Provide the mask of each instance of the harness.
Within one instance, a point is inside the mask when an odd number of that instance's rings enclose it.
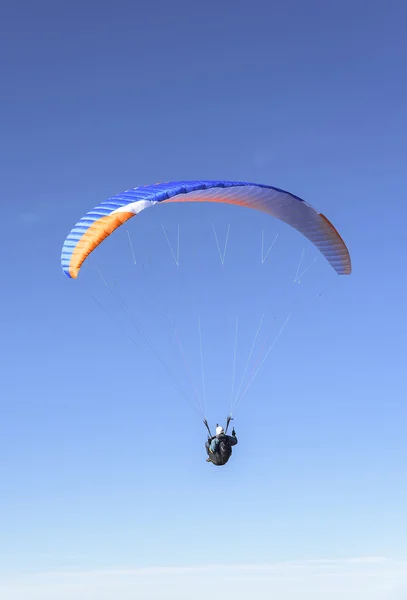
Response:
[[[216,464],[220,466],[226,464],[230,457],[232,453],[232,448],[229,440],[227,436],[223,436],[219,438],[219,443],[216,452],[210,452],[210,456],[216,460]]]

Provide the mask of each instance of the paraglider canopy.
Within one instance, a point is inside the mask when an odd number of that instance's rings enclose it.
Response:
[[[338,274],[351,274],[351,261],[348,249],[338,232],[326,217],[300,198],[288,192],[269,185],[231,181],[179,181],[135,188],[119,194],[98,205],[84,216],[80,220],[70,232],[63,246],[61,260],[63,270],[68,277],[76,278],[84,261],[97,246],[116,229],[146,208],[162,203],[189,202],[207,202],[228,204],[252,208],[269,214],[298,230],[318,248]]]

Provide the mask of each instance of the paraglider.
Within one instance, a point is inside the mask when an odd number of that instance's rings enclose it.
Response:
[[[339,233],[325,216],[299,197],[287,191],[269,185],[235,181],[209,180],[180,181],[137,187],[118,194],[99,204],[78,221],[65,240],[62,250],[61,261],[63,272],[70,278],[76,279],[85,260],[106,238],[127,221],[147,208],[166,203],[200,202],[219,203],[251,208],[268,214],[296,229],[316,247],[339,275],[347,275],[351,273],[351,260],[349,252]],[[227,430],[231,417],[228,417],[226,429],[218,426],[213,437],[205,418],[204,423],[210,435],[205,445],[208,457],[207,461],[218,466],[226,464],[232,453],[232,447],[238,443],[234,428],[231,436],[227,435]]]
[[[227,420],[226,431],[222,426],[216,425],[215,436],[211,434],[208,423],[204,419],[204,423],[208,430],[209,434],[208,439],[205,446],[208,457],[206,461],[218,466],[222,466],[227,463],[232,454],[232,447],[236,445],[238,442],[236,435],[235,429],[233,428],[231,436],[227,434],[228,426],[233,417],[229,416]]]

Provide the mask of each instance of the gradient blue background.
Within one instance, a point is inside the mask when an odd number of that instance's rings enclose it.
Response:
[[[403,2],[268,2],[256,0],[245,4],[230,2],[12,2],[2,8],[0,46],[2,82],[0,123],[2,171],[0,501],[0,567],[3,574],[70,568],[101,568],[114,565],[182,565],[223,562],[250,562],[364,555],[406,556],[406,316],[406,223],[407,88],[405,74],[407,5]],[[157,181],[222,178],[264,182],[290,190],[312,203],[334,222],[350,247],[355,272],[348,278],[338,278],[320,261],[317,266],[322,290],[330,290],[287,330],[237,415],[236,427],[240,442],[228,467],[216,470],[204,462],[204,431],[198,417],[182,402],[153,357],[139,351],[115,329],[77,282],[66,280],[60,268],[60,248],[70,228],[90,207],[124,189]],[[174,270],[174,283],[182,270],[198,286],[203,247],[208,254],[208,286],[240,279],[246,294],[245,274],[260,269],[260,233],[263,226],[269,243],[278,229],[262,216],[204,206],[145,213],[128,224],[139,256],[150,264],[156,298],[162,302],[162,277]],[[224,418],[227,405],[216,410],[217,367],[209,359],[206,370],[211,421]],[[225,295],[218,301],[200,306],[208,335],[205,348],[208,357],[218,343],[210,325],[209,310],[228,313]],[[164,224],[173,242],[178,222],[181,228],[181,265],[174,267],[160,224]],[[223,240],[229,222],[231,235],[225,270],[221,274],[211,223]],[[253,336],[263,305],[243,312]],[[114,243],[110,258],[130,262],[130,250]],[[186,345],[197,336],[195,312],[190,312],[196,328],[183,332]],[[304,242],[283,230],[294,245],[297,258]],[[238,240],[247,232],[248,250],[240,256]],[[267,271],[262,270],[258,291],[266,294]],[[179,293],[169,276],[164,294]],[[222,537],[222,557],[213,550],[219,533]],[[226,338],[233,343],[233,313]],[[230,369],[220,385],[230,386]]]

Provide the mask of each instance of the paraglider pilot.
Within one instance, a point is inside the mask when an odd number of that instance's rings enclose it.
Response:
[[[223,427],[218,425],[216,427],[216,436],[211,436],[209,428],[205,420],[204,422],[208,429],[210,435],[205,445],[208,456],[209,457],[205,460],[217,466],[222,466],[227,463],[232,453],[232,447],[238,443],[234,427],[232,431],[232,435],[227,435],[227,430],[231,417],[228,417],[227,427],[226,425],[226,432]]]

